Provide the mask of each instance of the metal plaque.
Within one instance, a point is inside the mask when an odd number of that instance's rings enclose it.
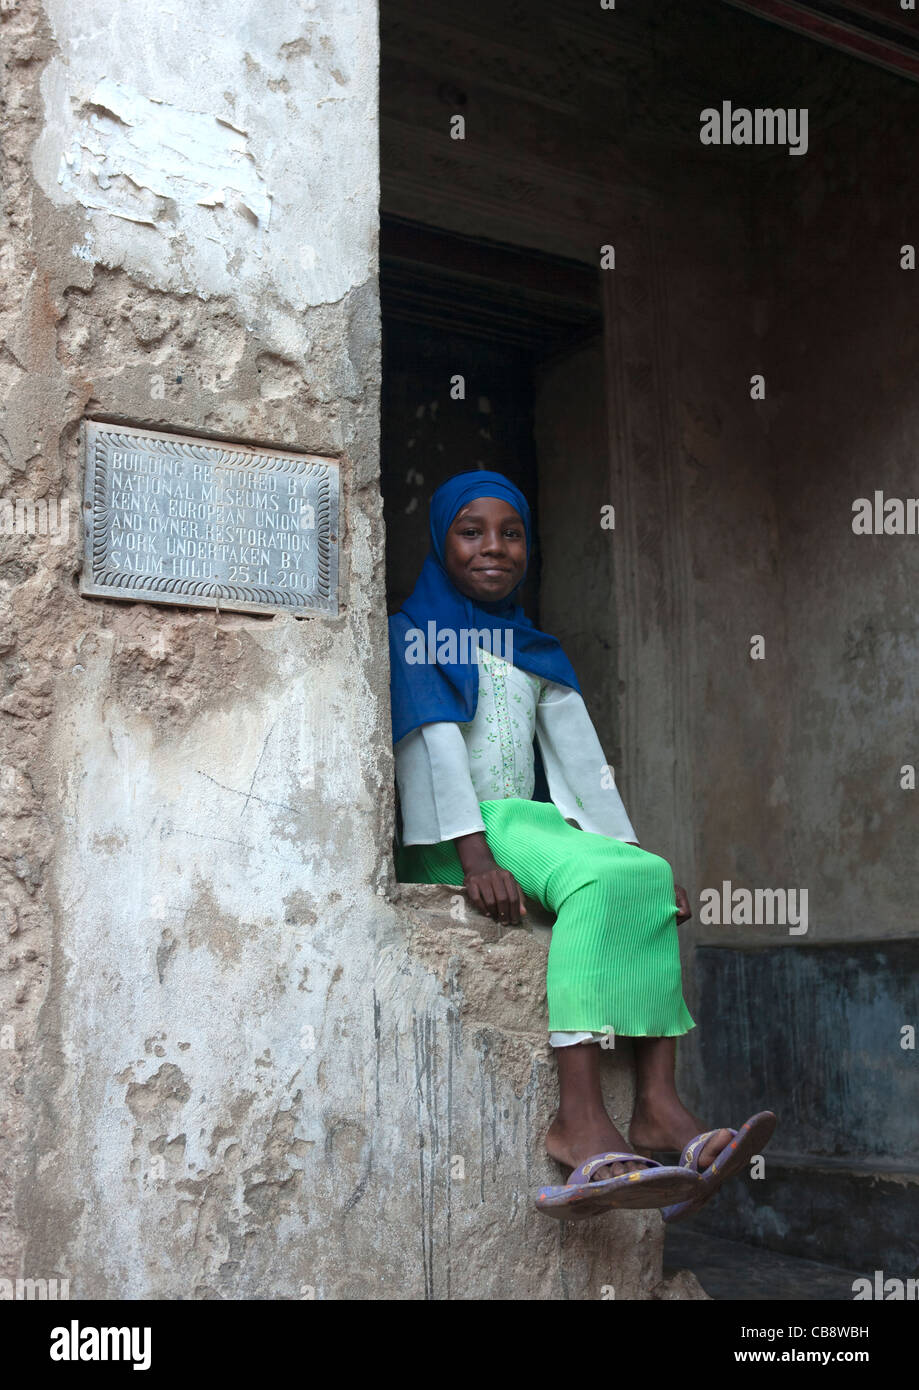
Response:
[[[240,611],[338,614],[338,463],[329,459],[86,421],[84,507],[85,539],[81,594]]]

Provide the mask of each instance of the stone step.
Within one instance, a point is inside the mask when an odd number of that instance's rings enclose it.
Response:
[[[914,1277],[919,1259],[919,1178],[914,1159],[865,1161],[776,1152],[768,1148],[764,1176],[756,1181],[749,1174],[731,1180],[691,1221],[700,1233],[767,1248],[779,1255],[825,1263],[840,1269],[859,1268],[863,1276],[879,1268],[898,1278]]]
[[[854,1281],[865,1276],[866,1271],[854,1271],[753,1246],[712,1235],[682,1225],[668,1228],[665,1236],[664,1257],[664,1279],[684,1269],[693,1273],[707,1294],[714,1300],[737,1301],[852,1301]]]

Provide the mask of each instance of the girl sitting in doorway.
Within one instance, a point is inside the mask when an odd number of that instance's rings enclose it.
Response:
[[[706,1130],[681,1102],[675,1086],[676,1038],[695,1026],[683,999],[677,925],[692,913],[665,860],[639,846],[569,663],[557,639],[535,628],[514,599],[528,565],[531,543],[530,509],[522,493],[503,474],[482,470],[455,475],[433,494],[430,516],[431,548],[411,596],[389,620],[394,744],[402,824],[396,864],[400,881],[463,885],[476,909],[507,925],[521,922],[528,894],[556,914],[547,967],[548,1027],[559,1070],[559,1106],[546,1138],[547,1153],[571,1171],[564,1185],[540,1189],[535,1205],[545,1214],[569,1219],[616,1207],[662,1207],[665,1221],[688,1217],[769,1141],[776,1122],[771,1111],[755,1115],[739,1129]],[[623,1035],[635,1040],[636,1098],[627,1142],[604,1109],[600,1088],[599,1046]],[[534,801],[534,735],[538,741],[551,801]],[[682,1150],[678,1166],[664,1167],[649,1156],[657,1150]]]

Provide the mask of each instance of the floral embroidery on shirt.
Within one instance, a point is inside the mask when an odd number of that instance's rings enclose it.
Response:
[[[544,684],[541,679],[493,655],[483,648],[480,652],[479,697],[475,718],[460,726],[465,740],[475,789],[480,800],[515,798],[529,799],[533,794],[534,774],[533,741],[536,723],[536,706]]]
[[[500,743],[503,785],[503,797],[515,795],[515,770],[514,742],[507,705],[508,697],[505,672],[496,665],[492,665],[490,672],[492,682],[496,713],[500,734]]]

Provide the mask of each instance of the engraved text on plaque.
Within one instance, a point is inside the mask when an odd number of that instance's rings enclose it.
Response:
[[[88,421],[85,425],[84,558],[82,594],[242,611],[338,613],[338,464],[333,460]]]

